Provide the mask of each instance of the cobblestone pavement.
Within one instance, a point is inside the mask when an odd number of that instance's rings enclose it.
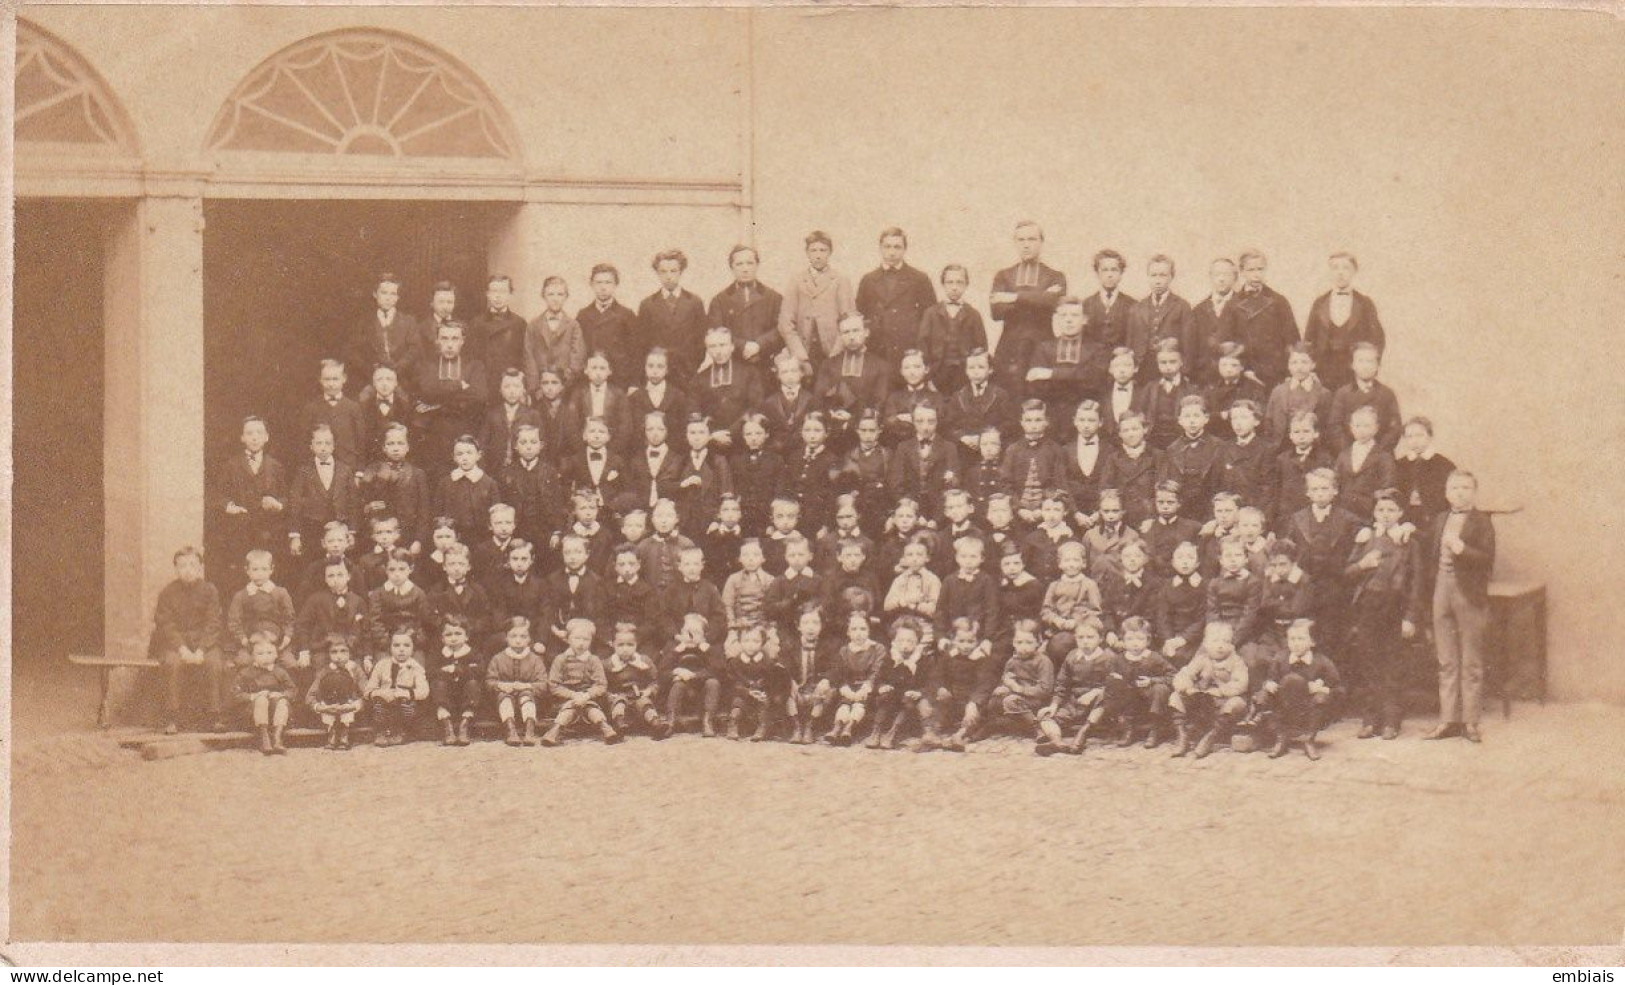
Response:
[[[517,750],[493,742],[458,751],[427,743],[338,754],[304,749],[276,759],[234,750],[143,763],[132,753],[88,757],[79,745],[25,750],[14,778],[12,937],[19,940],[346,941],[1096,945],[1621,944],[1625,923],[1625,709],[1520,707],[1512,722],[1488,721],[1486,744],[1416,741],[1426,723],[1412,723],[1401,742],[1355,741],[1348,723],[1331,731],[1322,762],[1220,752],[1202,762],[1168,760],[1167,750],[1092,748],[1084,758],[1033,758],[1029,743],[986,742],[963,756],[735,743],[694,738]]]

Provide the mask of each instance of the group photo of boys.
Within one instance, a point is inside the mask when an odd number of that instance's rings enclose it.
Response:
[[[961,752],[991,734],[1027,737],[1041,756],[1136,744],[1203,759],[1245,731],[1248,749],[1320,759],[1319,731],[1342,718],[1359,719],[1358,739],[1401,737],[1407,682],[1436,668],[1440,721],[1418,737],[1479,741],[1494,523],[1476,504],[1477,477],[1434,449],[1434,427],[1379,378],[1388,339],[1373,299],[1355,289],[1359,259],[1339,250],[1326,257],[1326,289],[1301,318],[1267,282],[1267,256],[1251,248],[1200,264],[1209,294],[1193,304],[1173,290],[1177,260],[1099,249],[1082,279],[1046,265],[1039,222],[1014,225],[1015,264],[994,273],[985,296],[970,297],[971,270],[951,262],[932,275],[910,265],[904,229],[878,232],[879,266],[854,279],[835,266],[833,237],[817,229],[804,236],[805,267],[780,291],[758,281],[755,247],[719,248],[733,281],[707,300],[683,287],[691,257],[676,247],[646,258],[660,289],[626,305],[615,261],[583,262],[591,298],[572,306],[567,275],[543,276],[539,306],[513,296],[511,276],[493,271],[480,298],[435,283],[429,312],[401,311],[401,280],[382,272],[348,339],[284,388],[309,396],[294,419],[244,418],[240,451],[214,470],[212,544],[176,546],[174,582],[159,596],[151,648],[166,677],[165,730],[250,728],[262,754],[284,754],[290,724],[322,729],[327,750],[350,749],[361,726],[378,747],[420,740],[468,746],[486,719],[512,747],[675,735]],[[1138,299],[1119,288],[1132,262],[1152,288]]]

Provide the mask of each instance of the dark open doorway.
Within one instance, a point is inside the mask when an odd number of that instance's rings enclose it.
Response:
[[[483,304],[488,250],[493,234],[514,207],[506,204],[351,201],[210,201],[205,206],[204,276],[207,479],[212,490],[218,465],[239,449],[240,422],[251,413],[266,418],[272,437],[271,453],[290,464],[305,452],[304,443],[292,433],[299,407],[316,395],[319,359],[346,354],[350,333],[371,314],[376,276],[388,270],[401,279],[401,309],[425,317],[434,283],[443,279],[457,286],[460,317],[473,317]],[[233,570],[239,559],[219,561]],[[218,576],[226,568],[211,564]]]
[[[61,661],[67,653],[101,653],[103,647],[104,569],[103,416],[104,356],[103,285],[106,236],[120,205],[87,200],[20,200],[16,207],[15,291],[13,301],[13,439],[14,457],[12,566],[13,576],[13,652],[17,662]]]

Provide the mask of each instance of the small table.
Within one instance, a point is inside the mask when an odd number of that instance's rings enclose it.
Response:
[[[1544,583],[1531,580],[1493,579],[1489,588],[1490,619],[1486,632],[1486,692],[1500,696],[1504,717],[1510,717],[1512,698],[1537,699],[1544,705],[1547,688],[1547,634],[1546,591]]]

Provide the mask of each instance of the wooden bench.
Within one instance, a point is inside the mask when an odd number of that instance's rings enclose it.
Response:
[[[143,658],[134,658],[103,655],[69,654],[69,661],[75,665],[99,668],[101,679],[101,693],[97,716],[97,725],[101,728],[111,728],[112,673],[118,668],[153,669],[162,666],[159,662]]]

